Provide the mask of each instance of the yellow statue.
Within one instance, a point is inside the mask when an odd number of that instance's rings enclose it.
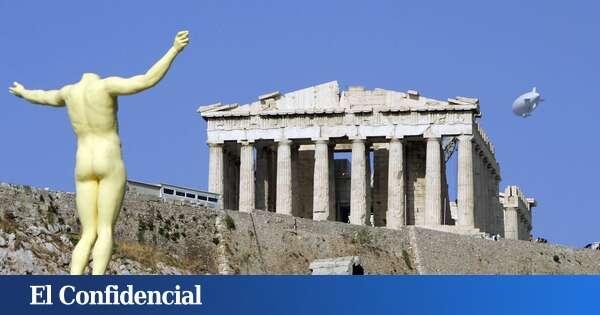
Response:
[[[73,129],[77,139],[77,146],[75,176],[76,186],[76,204],[82,228],[81,237],[73,252],[70,272],[74,275],[82,274],[88,262],[90,252],[93,246],[93,262],[92,275],[103,275],[112,255],[113,239],[113,229],[120,210],[124,194],[126,179],[126,171],[121,155],[121,145],[118,133],[117,111],[118,109],[117,96],[135,94],[156,85],[164,76],[177,55],[189,44],[188,31],[177,32],[173,45],[163,57],[144,74],[129,78],[113,77],[101,78],[95,73],[85,73],[77,83],[67,85],[58,90],[28,90],[15,81],[9,92],[33,103],[58,107],[66,106]]]

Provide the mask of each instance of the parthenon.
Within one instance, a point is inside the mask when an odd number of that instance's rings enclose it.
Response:
[[[480,110],[478,98],[457,97],[442,101],[427,98],[412,90],[402,92],[380,89],[368,90],[362,87],[351,87],[342,92],[335,81],[284,94],[275,92],[259,96],[257,101],[244,105],[219,103],[198,108],[198,112],[207,122],[207,141],[210,153],[208,191],[222,195],[222,207],[247,212],[257,209],[316,220],[340,221],[358,225],[373,225],[397,229],[405,225],[415,225],[461,233],[483,233],[505,235],[504,210],[499,191],[500,167],[496,160],[494,147],[479,124]],[[455,150],[457,157],[456,201],[449,200],[446,163]],[[351,155],[351,162],[334,157],[336,153]],[[529,223],[529,230],[515,237],[522,239],[532,230]]]

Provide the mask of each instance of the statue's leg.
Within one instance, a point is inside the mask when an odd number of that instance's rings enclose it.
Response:
[[[125,185],[126,177],[124,167],[122,163],[115,167],[111,173],[103,178],[99,181],[98,204],[98,221],[97,225],[98,237],[94,246],[93,255],[93,265],[92,274],[97,275],[103,275],[112,255],[113,239],[113,228],[119,213],[125,190]]]
[[[76,180],[76,204],[81,225],[81,237],[72,254],[71,267],[70,273],[73,275],[81,275],[88,263],[90,251],[96,239],[97,234],[97,205],[98,183],[95,179],[89,180]]]

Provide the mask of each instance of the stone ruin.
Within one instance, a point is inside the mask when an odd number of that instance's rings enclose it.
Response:
[[[499,193],[501,203],[504,210],[504,237],[510,239],[517,239],[526,240],[530,237],[530,233],[532,229],[532,208],[538,205],[535,199],[526,197],[519,187],[515,186],[507,186],[504,192]]]
[[[345,257],[340,257],[328,259],[318,259],[312,262],[309,267],[312,275],[364,275],[366,274],[362,265],[361,260],[359,256],[349,256]]]
[[[316,220],[338,221],[358,225],[371,225],[397,229],[407,225],[412,225],[461,234],[490,234],[516,239],[528,239],[531,228],[531,208],[535,205],[515,186],[509,186],[504,194],[499,192],[500,170],[493,145],[479,124],[480,108],[478,98],[457,97],[442,101],[425,97],[413,90],[402,92],[380,89],[368,90],[362,87],[352,87],[342,92],[335,81],[285,94],[274,92],[259,96],[257,101],[245,105],[220,103],[199,107],[197,111],[207,123],[207,141],[209,148],[209,191],[220,195],[222,208],[249,212],[256,209]],[[446,164],[456,150],[458,157],[457,194],[457,201],[449,200]],[[335,158],[335,153],[351,154],[351,160]]]

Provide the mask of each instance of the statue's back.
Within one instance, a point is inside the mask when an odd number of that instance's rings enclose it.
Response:
[[[84,137],[89,134],[96,134],[117,133],[117,113],[118,107],[117,98],[111,95],[106,91],[103,81],[98,77],[87,78],[85,74],[81,81],[69,86],[65,87],[63,91],[68,112],[74,131],[78,137]]]

